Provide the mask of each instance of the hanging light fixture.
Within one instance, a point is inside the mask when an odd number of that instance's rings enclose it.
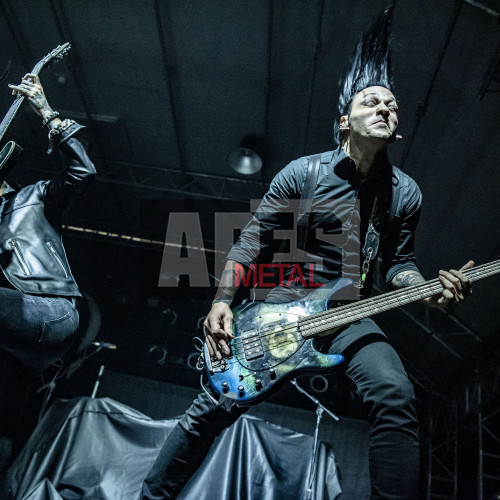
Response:
[[[258,137],[254,135],[248,135],[243,138],[240,144],[240,147],[231,152],[228,157],[228,162],[232,169],[243,175],[251,175],[256,173],[261,170],[263,163],[262,158],[259,153],[262,151],[262,140]]]

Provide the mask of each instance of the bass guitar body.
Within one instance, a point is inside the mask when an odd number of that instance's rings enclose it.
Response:
[[[329,371],[344,360],[340,354],[322,354],[314,348],[314,339],[321,336],[330,335],[359,320],[433,296],[443,291],[443,286],[439,279],[435,279],[330,309],[329,305],[332,300],[338,301],[346,298],[345,290],[353,284],[351,280],[343,278],[330,282],[313,292],[304,300],[287,303],[250,303],[233,309],[233,332],[235,337],[231,342],[231,355],[221,360],[210,359],[206,343],[204,349],[204,362],[209,381],[215,392],[229,394],[241,403],[250,404],[265,398],[281,384],[302,373],[318,371]],[[500,273],[500,259],[463,271],[472,282]]]
[[[305,339],[301,332],[300,320],[327,310],[331,298],[341,289],[352,284],[350,279],[338,279],[313,292],[304,300],[282,303],[254,303],[244,304],[233,309],[233,332],[235,337],[231,342],[231,355],[221,361],[210,358],[206,345],[204,350],[205,366],[211,387],[219,394],[231,394],[239,403],[252,404],[264,399],[285,382],[301,374],[315,372],[327,372],[344,361],[343,356],[338,354],[322,354],[314,348],[314,338]]]

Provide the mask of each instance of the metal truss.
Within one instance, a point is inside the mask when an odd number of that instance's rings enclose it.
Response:
[[[99,167],[99,174],[96,181],[119,185],[185,195],[200,198],[214,199],[226,201],[247,201],[252,199],[260,200],[267,189],[268,183],[259,180],[234,177],[198,172],[185,172],[181,170],[166,167],[123,162],[95,160]],[[45,152],[26,148],[23,157],[23,170],[39,174],[55,175],[54,167],[48,162],[43,162],[39,159],[44,156]]]
[[[454,316],[446,312],[442,322],[448,333],[432,328],[429,313],[422,318],[418,318],[405,309],[401,309],[406,317],[426,335],[448,352],[458,363],[457,369],[439,386],[409,360],[403,359],[416,390],[423,416],[421,439],[423,446],[423,461],[425,469],[425,481],[424,485],[426,499],[458,499],[464,486],[462,476],[471,473],[471,468],[463,472],[464,462],[473,463],[473,477],[468,478],[468,487],[474,486],[476,500],[485,500],[500,494],[500,357],[496,338],[500,332],[485,340]],[[450,337],[456,342],[474,346],[466,355],[456,350],[449,342]],[[383,292],[380,280],[376,280],[374,287],[378,292]]]
[[[435,405],[430,405],[426,410],[424,443],[425,441],[425,456],[423,457],[426,468],[426,499],[437,498],[456,499],[458,490],[458,426],[457,422],[458,414],[456,402],[452,401],[445,404],[438,400]]]
[[[427,409],[425,422],[426,476],[426,499],[456,499],[460,492],[460,477],[472,470],[475,477],[468,477],[469,488],[474,487],[476,500],[485,500],[489,498],[497,498],[500,488],[500,409],[497,404],[500,399],[500,356],[493,354],[488,360],[485,356],[476,360],[476,365],[473,370],[473,376],[468,378],[453,393],[446,397],[435,397]]]
[[[197,197],[231,201],[239,201],[262,198],[267,187],[266,183],[260,181],[198,172],[185,172],[175,169],[120,162],[107,162],[102,169],[103,173],[99,175],[100,181],[133,186],[180,194],[184,194]]]
[[[410,369],[410,378],[420,391],[420,405],[423,409],[424,419],[421,435],[424,446],[423,460],[425,467],[425,499],[457,499],[460,494],[462,469],[465,461],[472,462],[475,476],[469,483],[473,481],[477,500],[485,500],[500,493],[500,355],[495,345],[494,335],[485,341],[452,314],[444,312],[448,325],[453,325],[455,341],[458,335],[466,345],[473,344],[477,347],[466,356],[456,351],[446,340],[447,335],[431,328],[428,315],[422,320],[403,309],[407,318],[435,341],[459,362],[458,369],[439,387],[408,360],[403,358],[404,362]]]

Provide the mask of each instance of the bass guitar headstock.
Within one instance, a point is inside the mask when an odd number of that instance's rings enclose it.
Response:
[[[49,65],[62,59],[69,51],[71,47],[70,43],[68,42],[58,46],[37,63],[31,72],[32,73],[38,75],[40,71]],[[17,95],[14,101],[0,124],[0,141],[2,140],[9,126],[12,122],[25,97],[21,95]]]
[[[52,64],[60,61],[64,57],[65,57],[71,48],[71,43],[67,42],[58,46],[37,63],[34,68],[32,72],[38,74],[43,68],[47,67]]]

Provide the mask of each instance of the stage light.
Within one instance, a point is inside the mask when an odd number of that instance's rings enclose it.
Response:
[[[254,135],[248,135],[241,140],[240,147],[231,152],[228,157],[228,162],[232,169],[243,175],[251,175],[260,171],[262,167],[263,163],[260,153],[262,148],[262,142],[260,138]]]

